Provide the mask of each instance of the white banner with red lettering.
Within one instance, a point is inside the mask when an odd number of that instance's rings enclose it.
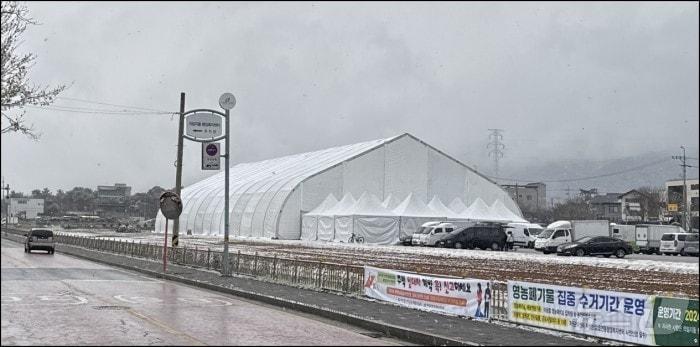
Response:
[[[492,283],[486,280],[449,278],[434,277],[402,272],[386,269],[364,266],[364,293],[369,297],[390,302],[417,309],[484,319],[488,319],[490,308],[490,300],[492,293]]]

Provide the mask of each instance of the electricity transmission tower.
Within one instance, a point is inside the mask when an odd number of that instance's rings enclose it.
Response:
[[[499,160],[504,156],[503,150],[505,149],[505,145],[501,142],[503,138],[503,135],[501,135],[502,129],[488,129],[491,133],[489,134],[489,138],[490,142],[486,145],[489,150],[489,156],[493,158],[494,164],[494,175],[497,176],[499,175]]]

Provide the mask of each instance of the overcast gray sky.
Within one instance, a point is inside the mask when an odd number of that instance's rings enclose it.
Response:
[[[62,96],[95,101],[177,111],[180,91],[187,93],[187,108],[203,107],[216,108],[220,93],[234,92],[239,102],[232,112],[232,162],[246,162],[391,136],[407,131],[471,165],[487,166],[486,146],[489,128],[504,128],[509,164],[566,158],[607,159],[684,146],[698,147],[698,3],[453,3],[221,3],[213,2],[103,3],[29,2],[30,14],[43,24],[27,29],[21,50],[38,54],[30,79],[41,84],[72,84]],[[165,115],[99,115],[27,108],[28,117],[43,134],[39,143],[17,134],[2,134],[2,174],[15,190],[25,191],[44,186],[53,190],[124,182],[141,192],[155,185],[174,187],[178,119]],[[183,184],[189,184],[216,172],[200,170],[200,144],[186,141]],[[60,98],[55,105],[101,109],[109,107]]]

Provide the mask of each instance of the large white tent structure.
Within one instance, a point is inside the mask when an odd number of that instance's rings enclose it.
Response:
[[[224,211],[224,171],[183,188],[181,193],[183,211],[180,217],[180,232],[184,234],[188,230],[197,235],[224,235],[224,213],[229,213],[230,234],[237,237],[258,237],[288,239],[300,239],[302,232],[302,216],[319,206],[330,193],[338,197],[351,193],[356,197],[366,192],[384,200],[390,195],[402,199],[411,193],[426,202],[436,196],[442,201],[451,201],[458,196],[467,205],[480,198],[486,203],[491,205],[499,198],[513,214],[521,215],[519,208],[504,190],[495,183],[459,161],[409,134],[256,162],[236,164],[230,170],[230,184],[229,211]],[[159,213],[157,217],[155,231],[164,232],[165,218]],[[321,238],[320,217],[317,237]]]
[[[346,193],[338,203],[322,212],[318,213],[317,240],[326,241],[332,241],[336,239],[336,228],[350,227],[342,224],[343,222],[348,223],[348,220],[340,220],[341,225],[336,225],[336,220],[335,216],[338,215],[343,216],[348,214],[356,202],[351,193]]]

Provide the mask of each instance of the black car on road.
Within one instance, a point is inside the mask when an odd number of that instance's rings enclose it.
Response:
[[[467,227],[453,232],[448,236],[439,242],[439,246],[444,247],[461,249],[464,248],[471,249],[478,248],[484,250],[488,248],[495,250],[500,250],[504,248],[507,236],[502,225],[498,224],[478,224],[473,226]]]
[[[625,255],[633,253],[632,249],[628,243],[622,240],[610,237],[601,236],[599,237],[585,237],[572,242],[563,244],[557,247],[557,255],[574,255],[578,256],[593,255],[603,255],[607,257],[614,255],[618,258],[624,258]]]

